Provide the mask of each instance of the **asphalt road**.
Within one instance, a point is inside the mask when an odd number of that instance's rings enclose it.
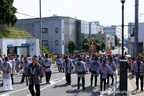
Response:
[[[86,74],[85,79],[85,81],[86,85],[85,83],[86,90],[82,90],[82,86],[81,85],[80,90],[77,90],[77,75],[74,73],[73,72],[71,79],[72,83],[73,84],[69,85],[64,84],[66,83],[65,78],[65,73],[59,73],[57,69],[57,67],[54,63],[52,66],[52,74],[50,82],[52,84],[46,84],[45,81],[45,77],[43,77],[43,82],[40,87],[41,89],[41,96],[97,96],[101,95],[100,90],[100,78],[98,77],[97,87],[91,87],[90,84],[90,78],[91,74]],[[3,93],[3,88],[1,85],[0,90],[0,96],[31,96],[27,86],[26,87],[26,83],[20,83],[22,75],[23,74],[18,74],[20,75],[15,75],[13,89],[15,90],[4,92]],[[107,90],[111,90],[112,86],[113,87],[112,85],[108,85],[107,88]],[[111,91],[109,91],[111,95],[112,96],[113,96]],[[0,78],[1,81],[3,79],[1,78]]]

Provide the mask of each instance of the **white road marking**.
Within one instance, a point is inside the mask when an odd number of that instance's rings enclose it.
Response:
[[[59,80],[56,82],[53,81],[55,80],[51,81],[51,84],[47,86],[40,89],[41,90],[43,90],[55,84],[64,80],[65,78],[64,76],[63,78]],[[25,95],[27,96],[31,96],[31,94],[27,94],[29,95]]]
[[[10,96],[8,95],[0,95],[1,96]]]
[[[52,85],[57,83],[65,79],[65,77],[62,77],[55,79],[51,81],[50,80],[51,84],[45,87],[41,88],[41,90],[46,89],[48,87],[52,86]],[[24,90],[28,89],[28,87],[24,87],[26,88],[19,89],[11,92],[9,92],[5,94],[0,95],[1,96],[9,96],[9,94],[11,94]],[[41,85],[45,83],[47,83],[45,82],[43,83],[41,83]],[[72,74],[71,76],[73,76]],[[58,81],[57,82],[57,80],[58,80]],[[55,81],[56,81],[56,82],[55,83]],[[29,95],[28,94],[28,96],[29,96]]]

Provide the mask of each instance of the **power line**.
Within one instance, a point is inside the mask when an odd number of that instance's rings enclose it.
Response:
[[[28,14],[22,13],[17,11],[16,13],[27,16],[37,18],[39,18]],[[14,11],[11,9],[9,9],[2,6],[0,6],[0,7],[4,9]]]
[[[16,12],[16,13],[27,16],[37,18],[39,18],[31,15],[29,15],[24,13],[18,12]]]

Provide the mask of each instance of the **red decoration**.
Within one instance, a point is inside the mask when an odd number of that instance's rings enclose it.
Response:
[[[109,55],[112,54],[112,51],[107,51],[108,56]]]
[[[43,65],[42,70],[45,71],[45,67]]]

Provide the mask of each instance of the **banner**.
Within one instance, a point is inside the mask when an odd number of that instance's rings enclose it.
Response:
[[[109,55],[112,54],[112,51],[107,51],[108,56]]]

